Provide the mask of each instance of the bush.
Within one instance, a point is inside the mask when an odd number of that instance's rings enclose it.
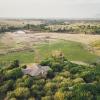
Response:
[[[71,73],[74,74],[81,72],[83,69],[79,66],[75,66],[77,67],[72,67],[70,70]]]
[[[31,87],[31,86],[33,82],[32,77],[27,75],[24,75],[23,78],[22,78],[25,85],[25,86],[30,87]]]
[[[13,68],[19,67],[19,60],[14,60],[12,64],[11,63],[10,67]]]
[[[70,72],[69,71],[65,71],[60,73],[59,74],[59,75],[64,77],[65,78],[71,77],[70,76]]]
[[[23,74],[21,68],[14,68],[14,69],[6,71],[5,75],[6,79],[14,79],[14,80],[22,76]]]
[[[79,84],[74,87],[74,92],[82,98],[82,94],[84,98],[85,97],[88,98],[90,94],[90,98],[92,95],[92,98],[96,98],[94,97],[98,94],[97,90],[98,92],[97,87],[97,86],[93,84],[87,83],[89,84]]]
[[[53,78],[54,77],[54,73],[52,69],[50,70],[49,70],[47,74],[47,78]]]
[[[30,95],[30,90],[28,88],[24,87],[18,87],[18,88],[14,90],[15,96],[18,98],[28,98]]]
[[[26,69],[27,67],[28,66],[24,65],[20,68]]]
[[[31,88],[31,92],[34,97],[40,99],[41,97],[42,96],[43,96],[45,91],[43,90],[43,86],[39,85],[35,84],[37,85],[33,85]]]
[[[96,79],[96,75],[95,72],[91,71],[84,71],[86,72],[82,72],[80,76],[88,83],[92,82]]]
[[[52,91],[53,94],[55,92],[57,87],[56,88],[56,84],[52,82],[49,82],[45,84],[44,88],[46,92],[48,91]]]
[[[15,98],[15,93],[13,91],[9,91],[8,93],[7,91],[7,98],[6,96],[7,100],[8,100],[12,98]]]
[[[65,100],[65,94],[61,92],[57,91],[59,92],[56,92],[54,96],[54,100]]]
[[[50,66],[51,64],[51,60],[50,59],[46,59],[40,62],[41,67],[42,66]]]
[[[54,72],[58,72],[62,71],[63,68],[60,63],[53,63],[51,67]]]
[[[1,87],[0,85],[0,94],[4,94],[8,91],[13,88],[14,81],[12,80],[7,80],[9,81],[5,81]]]
[[[74,85],[75,84],[84,83],[84,80],[81,78],[77,78],[73,80]]]

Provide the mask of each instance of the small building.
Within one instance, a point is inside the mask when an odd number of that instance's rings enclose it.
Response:
[[[49,69],[50,71],[50,67],[48,66],[43,66],[36,64],[30,64],[32,65],[27,65],[27,68],[23,69],[22,70],[23,73],[27,75],[34,76],[45,76],[47,73]]]

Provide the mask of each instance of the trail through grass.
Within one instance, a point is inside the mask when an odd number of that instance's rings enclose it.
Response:
[[[36,58],[39,58],[40,57],[40,59],[42,59],[50,56],[52,51],[58,50],[62,51],[69,60],[76,61],[90,62],[95,61],[95,60],[100,58],[100,57],[96,56],[96,55],[91,53],[87,50],[85,49],[83,44],[77,42],[67,41],[59,41],[57,42],[48,44],[50,43],[48,43],[37,45],[37,47],[35,47],[35,51],[39,51],[38,52],[36,55],[35,52],[23,51],[24,52],[20,51],[20,52],[9,53],[5,55],[0,55],[0,63],[5,62],[3,63],[8,62],[10,62],[16,59],[17,59],[22,63],[30,63],[34,62],[34,56],[38,56],[40,56],[38,57]]]

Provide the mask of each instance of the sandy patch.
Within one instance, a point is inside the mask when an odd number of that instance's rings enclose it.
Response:
[[[100,35],[93,35],[77,34],[69,34],[65,33],[67,34],[63,33],[28,33],[28,34],[24,32],[20,31],[15,32],[11,33],[11,32],[4,34],[0,40],[0,42],[1,42],[6,45],[9,46],[13,46],[11,47],[17,49],[19,48],[32,47],[32,46],[38,44],[36,43],[41,43],[46,42],[44,43],[49,43],[53,41],[55,41],[59,39],[68,40],[82,43],[88,45],[93,42],[96,41],[100,40]]]

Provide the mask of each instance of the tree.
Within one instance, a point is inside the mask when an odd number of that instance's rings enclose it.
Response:
[[[14,69],[6,71],[5,74],[6,79],[16,79],[22,76],[23,74],[21,68],[14,68]]]
[[[45,91],[43,90],[43,86],[42,85],[38,85],[36,84],[31,87],[31,92],[34,97],[38,99],[39,99],[43,96]]]
[[[13,68],[19,67],[19,60],[14,60],[12,64],[11,63],[10,67]]]
[[[54,73],[52,69],[50,70],[49,70],[47,74],[47,78],[53,78],[54,77]]]
[[[53,94],[56,90],[56,84],[52,82],[49,82],[45,84],[44,88],[46,92],[51,91]]]
[[[65,100],[65,94],[61,92],[57,91],[59,92],[56,92],[54,96],[54,100]]]
[[[0,86],[0,95],[3,94],[7,94],[5,93],[13,88],[14,81],[12,80],[7,80],[7,82],[6,80],[2,86]]]
[[[54,63],[53,63],[51,67],[54,72],[60,72],[63,68],[60,63],[56,63],[58,62]]]
[[[24,98],[22,99],[27,98],[30,96],[30,90],[28,88],[24,87],[19,87],[15,89],[14,92],[16,97],[19,98]]]
[[[6,96],[7,100],[8,100],[12,98],[15,98],[15,93],[13,91],[9,91],[8,93],[7,91],[7,98]]]
[[[86,71],[81,73],[81,77],[88,83],[92,82],[96,79],[96,75],[94,71]]]

